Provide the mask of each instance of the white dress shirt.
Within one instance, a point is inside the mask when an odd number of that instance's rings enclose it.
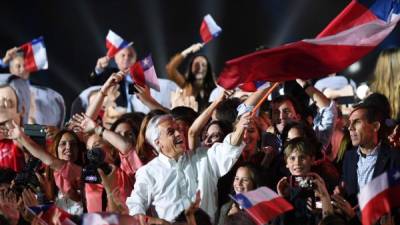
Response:
[[[217,208],[217,184],[218,178],[226,174],[238,159],[244,146],[243,142],[240,146],[234,146],[230,144],[230,138],[232,134],[229,134],[222,143],[216,143],[209,149],[198,149],[194,152],[189,152],[185,153],[176,161],[161,154],[146,165],[140,168],[136,173],[136,182],[130,197],[126,201],[130,215],[145,214],[147,209],[152,205],[154,206],[159,218],[172,221],[194,201],[196,191],[200,189],[201,195],[201,202],[200,206],[210,217],[213,222]]]

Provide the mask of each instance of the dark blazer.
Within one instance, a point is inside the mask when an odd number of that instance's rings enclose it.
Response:
[[[348,200],[353,204],[358,204],[357,196],[359,189],[357,175],[357,164],[359,159],[359,155],[357,153],[357,148],[347,151],[344,157],[343,166],[342,180],[345,184],[345,189]],[[378,150],[378,157],[376,162],[374,171],[373,178],[377,176],[390,169],[400,167],[400,152],[392,149],[391,147],[387,145],[382,143]]]
[[[89,77],[89,83],[91,86],[96,85],[103,85],[111,75],[113,73],[117,73],[119,70],[116,68],[105,68],[103,72],[99,74],[96,74],[93,70]],[[126,82],[124,78],[119,84],[119,88],[120,96],[116,99],[116,103],[118,106],[127,107],[128,105],[128,94],[125,88],[125,84]]]

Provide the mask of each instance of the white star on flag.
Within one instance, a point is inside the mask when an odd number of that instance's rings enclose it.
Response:
[[[398,171],[396,171],[396,172],[393,176],[395,179],[396,180],[400,178],[400,172]]]

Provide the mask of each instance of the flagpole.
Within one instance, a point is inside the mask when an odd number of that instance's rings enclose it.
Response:
[[[275,89],[279,86],[280,82],[275,82],[269,89],[265,95],[263,97],[257,104],[253,109],[252,112],[252,114],[256,113],[257,111],[263,103],[271,94]]]

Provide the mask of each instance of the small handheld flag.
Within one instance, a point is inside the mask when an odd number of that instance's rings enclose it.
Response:
[[[204,44],[210,41],[215,37],[216,37],[221,33],[222,29],[219,27],[211,16],[212,15],[207,14],[204,18],[201,25],[200,30],[200,34]]]
[[[142,87],[146,85],[151,88],[159,92],[160,91],[160,87],[156,73],[151,55],[148,55],[148,56],[138,62],[137,62],[130,68],[130,72],[132,77],[132,80],[137,84]]]
[[[131,46],[133,43],[134,42],[129,42],[129,43],[123,39],[118,35],[111,30],[109,30],[109,31],[106,38],[106,48],[108,49],[107,54],[108,57],[111,58],[115,56],[118,52],[124,48]]]
[[[26,71],[29,72],[34,72],[40,70],[44,70],[48,69],[48,64],[47,57],[46,48],[44,44],[44,40],[42,36],[40,37],[22,45],[20,48],[24,53],[24,66]]]
[[[282,214],[293,209],[293,206],[282,197],[270,189],[266,187],[260,187],[255,190],[244,193],[240,193],[232,197],[234,201],[238,203],[251,217],[258,225],[262,225]]]

